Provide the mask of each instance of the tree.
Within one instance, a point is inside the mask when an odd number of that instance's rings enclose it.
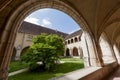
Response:
[[[45,34],[41,34],[41,35],[34,37],[32,42],[33,42],[32,46],[29,48],[25,55],[24,54],[21,60],[25,62],[29,63],[29,65],[31,69],[34,69],[39,65],[35,63],[39,62],[42,62],[44,69],[48,69],[48,70],[55,65],[55,62],[58,62],[60,58],[60,57],[64,52],[64,46],[63,39],[60,37],[54,34],[49,35]]]

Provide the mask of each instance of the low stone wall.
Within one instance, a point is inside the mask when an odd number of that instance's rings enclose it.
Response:
[[[113,62],[113,63],[107,65],[101,68],[90,74],[79,79],[80,80],[102,80],[103,78],[107,76],[112,72],[118,67],[118,63],[117,62]]]

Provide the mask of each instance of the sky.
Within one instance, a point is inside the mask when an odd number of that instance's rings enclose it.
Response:
[[[80,27],[70,16],[63,12],[58,10],[49,8],[44,8],[46,9],[40,9],[32,13],[23,20],[34,24],[40,25],[44,27],[50,28],[56,30],[66,33],[68,33],[69,34],[74,32],[80,29]]]

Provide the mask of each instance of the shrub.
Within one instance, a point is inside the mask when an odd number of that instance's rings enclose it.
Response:
[[[39,65],[35,63],[39,62],[42,62],[42,67],[43,65],[44,69],[50,70],[55,64],[55,62],[58,62],[60,58],[60,57],[64,52],[64,45],[63,40],[62,38],[58,36],[53,34],[49,35],[45,34],[42,34],[33,38],[33,43],[32,45],[28,50],[23,56],[21,59],[23,61],[27,63],[29,63],[30,69],[33,70],[37,68],[38,68]]]

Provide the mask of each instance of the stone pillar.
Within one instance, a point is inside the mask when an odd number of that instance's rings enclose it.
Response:
[[[83,59],[83,52],[82,48],[78,49],[80,50],[80,58]]]
[[[113,48],[118,62],[119,65],[120,63],[120,53],[116,45],[114,44]]]
[[[63,56],[65,57],[66,55],[66,45],[65,47]]]
[[[90,57],[89,59],[90,56],[89,55],[87,43],[85,39],[85,34],[83,33],[81,37],[81,45],[83,46],[81,46],[83,49],[83,54],[84,66],[87,67],[91,66],[90,61]]]
[[[20,45],[19,44],[16,48],[16,53],[15,60],[19,60],[20,59],[20,55],[22,50],[22,46]]]
[[[99,48],[100,46],[97,45],[98,43],[97,44],[95,43],[95,40],[88,33],[85,33],[85,40],[87,44],[86,44],[88,48],[89,56],[90,56],[90,64],[91,66],[101,66],[102,60],[101,60],[102,59],[102,56],[100,56],[96,54],[102,54],[99,50],[100,48]],[[99,61],[99,58],[100,58],[100,61]],[[96,45],[97,45],[97,46]],[[99,56],[99,57],[98,57]]]
[[[81,53],[79,48],[77,48],[78,50],[78,55],[79,57]]]
[[[0,37],[1,40],[0,45],[0,80],[7,80],[8,76],[8,66],[10,62],[13,50],[15,38],[16,37],[16,33],[15,32],[11,32],[11,30],[3,30],[2,34],[1,32],[2,35]]]
[[[94,45],[96,45],[96,49],[99,61],[99,65],[97,65],[103,67],[104,65],[104,63],[102,57],[102,53],[101,48],[99,42],[95,42],[97,43]]]
[[[110,47],[112,54],[113,59],[117,62],[118,62],[117,58],[114,51],[113,47],[110,45]]]
[[[4,68],[0,69],[0,80],[7,80],[8,78],[8,68]]]
[[[20,58],[20,56],[21,50],[17,50],[16,53],[15,60],[19,60]]]
[[[71,57],[73,57],[73,49],[71,47],[69,51],[71,52],[69,52]]]

